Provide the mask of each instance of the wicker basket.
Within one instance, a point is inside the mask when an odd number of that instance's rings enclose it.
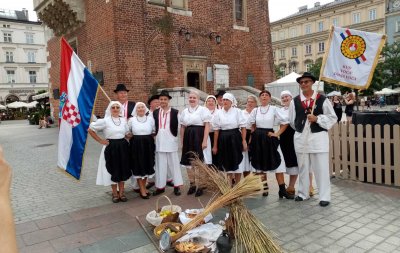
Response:
[[[207,253],[211,251],[211,249],[206,247],[205,246],[202,250],[198,251],[180,251],[177,249],[177,245],[181,244],[180,243],[179,241],[178,243],[176,243],[174,247],[176,252],[181,253]]]
[[[171,226],[179,227],[179,231],[181,231],[183,226],[182,224],[174,222],[165,222],[167,223],[163,223],[155,227],[153,233],[154,231],[154,235],[158,238],[156,239],[160,239],[160,235],[162,235],[158,232],[163,230],[169,225],[173,225]],[[175,234],[175,236],[171,236],[171,241],[177,239]]]
[[[171,200],[166,196],[164,195],[157,199],[156,204],[156,209],[150,212],[146,215],[146,219],[151,225],[156,226],[157,226],[163,223],[170,222],[177,222],[179,217],[179,213],[183,210],[182,209],[181,207],[176,205],[172,205]],[[162,197],[166,198],[168,200],[169,204],[169,205],[159,208],[159,201]],[[160,217],[159,213],[165,210],[171,210],[172,214],[165,217]]]

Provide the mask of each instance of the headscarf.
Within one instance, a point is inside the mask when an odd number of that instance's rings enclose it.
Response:
[[[282,99],[282,96],[286,95],[290,95],[288,96],[293,97],[290,91],[286,90],[285,90],[281,92],[280,96]]]
[[[231,101],[232,102],[232,106],[235,107],[237,106],[237,101],[233,94],[229,93],[225,93],[223,96],[223,99],[226,99]]]
[[[141,102],[137,102],[135,105],[135,106],[131,114],[133,117],[137,116],[137,108],[139,105],[143,105],[145,108],[145,116],[149,110],[146,105],[145,103]]]
[[[215,99],[214,100],[216,103],[217,101],[217,100],[215,96],[213,95],[208,95],[205,100],[205,104],[207,102],[209,98]]]
[[[106,117],[110,117],[112,116],[111,111],[111,107],[114,105],[118,105],[120,108],[119,116],[122,117],[124,116],[124,109],[122,105],[119,101],[111,101],[108,106],[105,112],[105,119]]]

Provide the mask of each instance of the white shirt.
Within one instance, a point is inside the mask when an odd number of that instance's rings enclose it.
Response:
[[[155,124],[153,116],[151,115],[142,117],[138,116],[131,117],[128,122],[129,129],[132,133],[134,135],[150,135],[155,132]]]
[[[224,109],[219,110],[216,112],[212,123],[214,130],[227,130],[239,128],[245,128],[247,123],[240,109],[233,107],[232,107],[227,111]]]
[[[282,124],[289,124],[288,116],[284,114],[278,107],[270,105],[266,105],[268,106],[260,106],[258,107],[253,109],[251,113],[248,121],[250,125],[255,124],[257,128],[263,128],[272,129],[274,126]]]
[[[212,118],[210,111],[206,108],[202,106],[198,106],[195,108],[185,108],[180,116],[180,121],[183,126],[204,126],[204,123],[210,122]]]
[[[246,121],[247,122],[246,127],[247,130],[251,130],[251,124],[249,124],[249,120],[250,116],[251,113],[247,112],[247,110],[245,109],[242,110],[242,115]]]
[[[323,131],[315,133],[311,133],[309,124],[307,120],[302,133],[296,131],[294,137],[294,143],[295,149],[297,153],[318,153],[329,152],[329,136],[327,131]],[[317,116],[317,124],[324,129],[329,130],[337,121],[337,117],[335,113],[332,105],[327,98],[325,100],[322,107],[324,113]],[[294,100],[292,100],[289,107],[289,121],[292,128],[295,129],[295,125],[294,121],[296,117],[296,111],[295,109]],[[306,99],[301,92],[300,98],[303,103]],[[314,93],[313,97],[316,95]]]
[[[103,119],[99,119],[96,121],[91,123],[89,127],[94,131],[96,132],[101,131],[103,131],[105,139],[121,139],[125,137],[125,134],[129,131],[126,119],[122,117],[117,118],[111,117],[107,117]]]
[[[171,109],[165,112],[164,110],[160,108],[159,115],[159,128],[158,132],[156,136],[156,152],[177,152],[179,143],[178,142],[178,138],[177,136],[173,136],[170,130],[170,121]],[[178,121],[179,119],[180,118],[178,114]],[[179,134],[179,130],[178,128],[178,132]],[[179,126],[179,121],[178,124]]]

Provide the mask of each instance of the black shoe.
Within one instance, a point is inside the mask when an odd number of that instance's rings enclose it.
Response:
[[[269,188],[268,183],[264,183],[264,193],[262,195],[265,197],[267,197],[269,194],[268,190],[269,192]]]
[[[190,195],[196,192],[196,186],[192,185],[191,185],[187,193],[187,195]]]
[[[203,195],[203,189],[199,187],[196,192],[195,195],[195,197],[199,197],[199,196]]]
[[[140,196],[143,200],[144,199],[149,199],[150,198],[149,194],[146,193],[146,194],[144,197],[141,193]]]
[[[293,199],[296,201],[303,201],[303,198],[299,196],[297,196]]]
[[[155,182],[148,182],[146,186],[146,189],[148,189],[152,188],[155,184]]]
[[[280,191],[279,189],[278,195],[279,193],[279,197],[281,200],[284,196],[287,199],[294,199],[294,196],[293,195],[289,195],[287,191],[286,192],[285,184],[281,184],[283,185],[279,185]]]
[[[181,194],[180,188],[178,187],[174,187],[174,193],[176,196],[180,196]]]
[[[155,189],[157,190],[153,192],[153,196],[156,196],[165,192],[165,189]]]
[[[170,187],[174,187],[174,183],[171,181],[167,181],[166,185]]]
[[[325,207],[329,205],[331,203],[328,201],[320,201],[319,204],[321,207]]]

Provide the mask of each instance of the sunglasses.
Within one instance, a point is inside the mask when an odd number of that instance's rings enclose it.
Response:
[[[299,84],[304,84],[312,82],[312,80],[303,80],[305,81],[300,81]]]
[[[112,106],[111,109],[120,109],[120,107],[118,106]]]

